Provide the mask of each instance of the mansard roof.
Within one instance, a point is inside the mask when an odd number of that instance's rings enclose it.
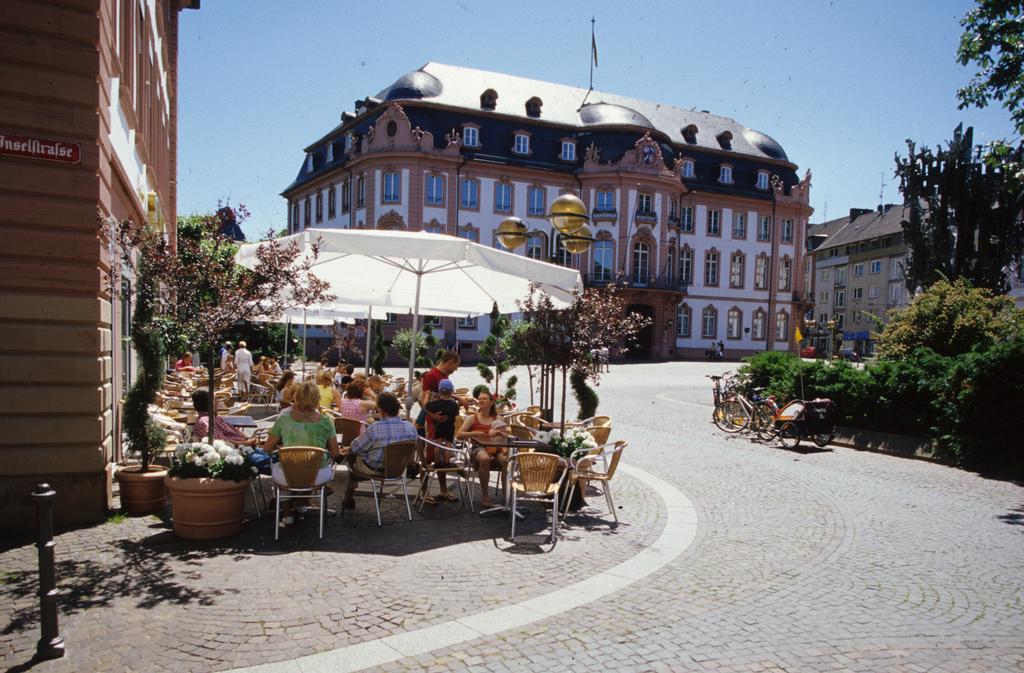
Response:
[[[465,67],[429,62],[417,70],[405,74],[375,97],[383,101],[420,100],[441,105],[480,111],[482,94],[489,90],[496,94],[493,110],[483,108],[496,114],[533,119],[580,128],[604,126],[631,126],[658,131],[668,137],[672,143],[751,156],[757,158],[788,162],[788,157],[780,144],[765,134],[746,127],[732,119],[712,114],[706,111],[689,110],[651,101],[598,91],[590,91],[577,87]],[[526,101],[538,97],[543,103],[539,117],[527,114]],[[691,126],[696,126],[696,135],[688,139],[683,130]]]

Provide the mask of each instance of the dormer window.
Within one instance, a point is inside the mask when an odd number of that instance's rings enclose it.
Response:
[[[733,170],[732,166],[724,164],[720,166],[720,171],[719,182],[723,184],[733,184]]]
[[[723,149],[731,149],[731,143],[733,137],[731,131],[723,131],[716,136],[720,146]]]
[[[576,143],[572,141],[563,140],[561,144],[561,151],[560,158],[564,161],[576,161]]]
[[[353,134],[349,133],[345,135],[344,146],[344,150],[346,153],[351,151],[353,146]]]
[[[693,144],[697,142],[697,137],[698,129],[696,125],[691,124],[681,129],[684,140],[688,143]]]
[[[314,158],[312,153],[307,153],[306,168],[306,172],[312,172],[314,169]]]
[[[540,98],[536,97],[532,97],[525,103],[526,112],[527,116],[534,117],[541,117],[541,108],[543,104]]]
[[[326,161],[329,163],[334,161],[334,157],[333,142],[327,143],[326,154]]]
[[[521,132],[516,132],[514,139],[513,152],[522,155],[528,155],[530,152],[530,138],[529,134]]]
[[[498,97],[497,92],[492,89],[487,89],[480,95],[480,107],[484,110],[495,110]]]
[[[695,165],[693,160],[688,159],[683,161],[681,173],[683,178],[693,178],[695,175]]]
[[[474,126],[463,126],[463,146],[466,147],[475,148],[479,147],[479,134],[478,129]]]
[[[757,176],[756,184],[756,188],[760,190],[767,190],[769,186],[769,177],[767,171],[758,171]]]

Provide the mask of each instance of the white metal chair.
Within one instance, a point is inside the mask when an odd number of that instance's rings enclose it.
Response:
[[[517,501],[552,503],[552,520],[550,541],[553,545],[556,541],[559,512],[559,490],[568,470],[568,462],[563,458],[553,454],[537,452],[518,453],[510,458],[508,467],[511,496],[511,511],[515,514]],[[514,543],[517,516],[512,515],[511,538]]]
[[[383,494],[384,485],[388,482],[400,482],[402,487],[409,521],[412,521],[411,506],[408,498],[407,479],[406,470],[416,451],[417,441],[406,441],[392,443],[384,447],[384,462],[382,468],[378,471],[374,471],[360,459],[356,459],[349,472],[349,478],[370,481],[373,494],[378,526],[382,526],[380,504],[380,498]],[[379,481],[381,492],[378,496],[377,485]]]
[[[568,507],[579,480],[596,481],[601,483],[608,507],[616,523],[618,523],[617,514],[610,488],[610,483],[617,469],[623,449],[627,446],[627,442],[620,440],[613,445],[601,447],[595,451],[591,449],[581,449],[574,452],[570,457],[571,470],[569,477],[571,483],[565,506],[565,515],[568,516]]]
[[[420,457],[419,461],[423,477],[420,490],[416,498],[419,503],[418,511],[422,511],[433,477],[440,475],[456,477],[463,508],[468,500],[470,512],[474,512],[472,486],[472,462],[468,449],[463,446],[448,446],[432,440],[420,438]],[[427,448],[433,448],[436,457],[434,463],[429,463],[426,459]]]
[[[332,480],[334,466],[327,451],[318,447],[297,446],[278,449],[279,461],[272,470],[275,489],[275,540],[279,539],[280,504],[282,500],[287,500],[319,496],[319,538],[323,539],[324,523],[324,515],[326,510],[325,487]],[[322,467],[326,458],[330,468],[328,476],[327,469]]]

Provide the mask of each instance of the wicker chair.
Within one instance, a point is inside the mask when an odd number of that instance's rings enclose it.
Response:
[[[524,425],[512,424],[508,424],[510,435],[516,439],[523,440],[532,440],[535,436],[535,431],[529,427]]]
[[[339,435],[338,440],[339,447],[348,447],[365,429],[367,424],[360,420],[348,417],[334,418],[335,431]]]
[[[610,483],[616,471],[623,449],[627,446],[627,442],[620,440],[612,446],[603,446],[596,451],[589,449],[581,449],[577,451],[570,457],[571,469],[569,477],[571,484],[568,496],[566,500],[566,516],[568,513],[568,505],[577,486],[579,480],[601,482],[606,501],[616,523],[618,523],[617,515],[610,487]]]
[[[458,484],[463,509],[468,500],[470,512],[474,512],[472,485],[472,461],[467,447],[449,446],[421,437],[418,452],[418,459],[423,477],[420,490],[416,498],[419,503],[418,511],[422,511],[433,478],[438,475],[455,476]],[[432,447],[437,457],[443,457],[444,461],[436,460],[432,463],[426,460],[426,452],[428,447]],[[438,467],[438,461],[447,466]]]
[[[280,501],[319,495],[319,538],[323,539],[325,506],[325,488],[328,480],[317,479],[325,456],[329,457],[328,452],[318,447],[296,446],[282,448],[278,450],[280,471],[274,475],[275,505],[275,540],[279,539]]]
[[[377,491],[377,482],[380,482],[382,496],[385,483],[397,481],[401,483],[407,510],[408,519],[412,521],[411,508],[408,495],[406,470],[416,451],[417,445],[416,441],[390,443],[384,447],[384,464],[380,471],[369,470],[362,461],[358,460],[353,464],[349,474],[349,479],[365,480],[370,481],[373,494],[378,526],[381,526],[380,498]]]
[[[568,470],[568,464],[565,459],[553,454],[534,452],[517,454],[510,459],[508,467],[511,492],[511,511],[515,513],[517,501],[552,503],[552,521],[550,543],[555,544],[558,525],[559,507],[559,490]],[[515,529],[517,516],[512,515],[511,540],[515,541]]]
[[[610,424],[609,425],[589,426],[584,429],[592,436],[599,446],[603,446],[608,443],[609,438],[612,428]]]

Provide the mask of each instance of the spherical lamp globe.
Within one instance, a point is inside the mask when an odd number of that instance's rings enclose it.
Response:
[[[580,198],[573,194],[566,193],[553,200],[548,218],[556,229],[563,234],[574,234],[589,220],[585,205]]]

